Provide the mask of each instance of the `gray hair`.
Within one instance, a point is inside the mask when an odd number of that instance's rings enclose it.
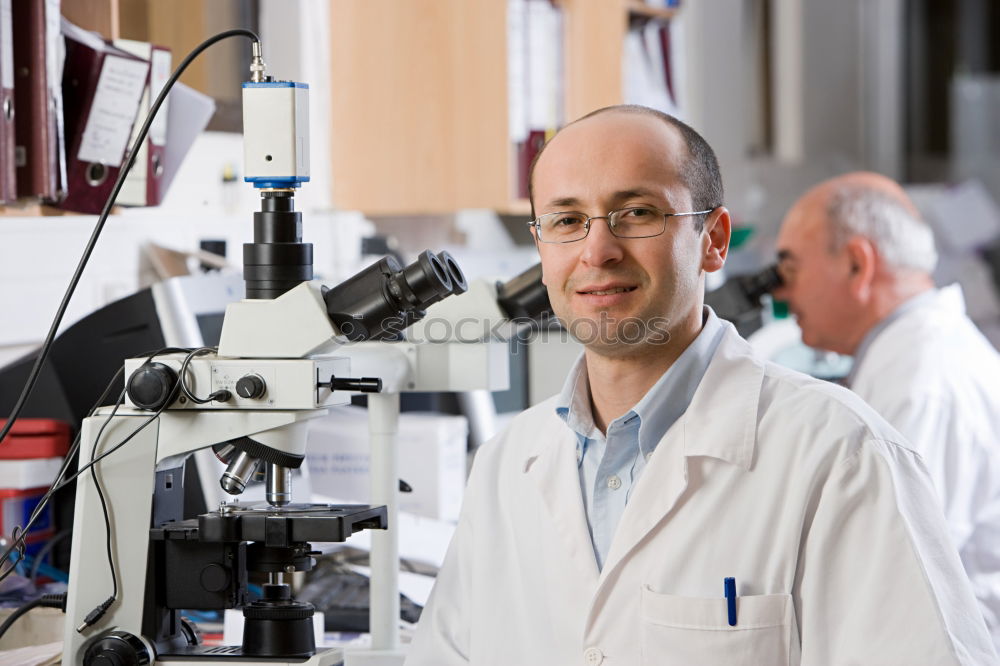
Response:
[[[882,259],[891,267],[897,269],[912,269],[932,273],[938,260],[932,229],[921,217],[896,197],[881,191],[866,187],[852,186],[842,186],[834,191],[829,200],[827,212],[832,251],[838,251],[845,246],[850,237],[858,235],[863,236],[873,243]]]

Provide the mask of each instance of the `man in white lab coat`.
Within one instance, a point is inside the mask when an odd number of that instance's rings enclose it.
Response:
[[[966,315],[959,285],[936,289],[931,276],[937,258],[932,231],[896,182],[875,173],[857,172],[832,179],[811,189],[789,210],[778,240],[779,268],[787,285],[774,294],[789,301],[807,344],[854,356],[854,365],[846,383],[910,441],[930,471],[950,529],[996,645],[1000,650],[1000,356]]]
[[[731,225],[714,155],[700,135],[669,116],[641,107],[611,107],[564,127],[539,154],[533,172],[534,234],[552,307],[587,348],[558,396],[526,411],[476,456],[458,527],[410,650],[407,665],[693,665],[990,664],[998,663],[920,460],[883,420],[849,391],[762,362],[738,335],[703,305],[704,274],[724,266]]]

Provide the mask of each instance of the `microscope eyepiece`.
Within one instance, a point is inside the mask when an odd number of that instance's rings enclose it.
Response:
[[[779,271],[777,265],[771,265],[756,273],[747,275],[742,277],[742,287],[748,298],[759,300],[764,295],[772,292],[773,290],[782,285],[783,282]]]
[[[498,285],[497,294],[497,302],[510,319],[526,318],[538,320],[547,315],[551,315],[552,311],[546,287],[542,282],[542,269],[539,263],[507,281]]]
[[[457,295],[464,293],[468,290],[468,285],[463,272],[454,257],[448,251],[443,251],[438,253],[437,257],[447,270],[451,278],[452,288],[451,295]]]
[[[453,285],[449,271],[438,257],[429,251],[425,251],[418,256],[417,260],[391,277],[391,289],[415,309],[421,310],[451,294]]]
[[[446,252],[436,255],[429,251],[425,251],[411,264],[403,268],[395,258],[387,256],[335,287],[325,290],[323,295],[329,317],[345,337],[354,342],[393,338],[408,326],[423,317],[426,308],[450,295],[464,291],[467,287],[464,276],[453,257]]]
[[[734,323],[741,335],[747,336],[762,325],[760,310],[762,306],[760,298],[782,285],[782,279],[776,265],[771,265],[755,273],[732,277],[721,286],[705,295],[705,304],[711,307],[719,317]]]

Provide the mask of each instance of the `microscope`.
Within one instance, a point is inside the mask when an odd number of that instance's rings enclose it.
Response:
[[[782,285],[782,279],[776,265],[770,265],[756,272],[732,277],[715,290],[706,293],[704,302],[711,307],[719,317],[733,323],[740,335],[746,338],[763,326],[762,310],[763,310],[762,298]]]
[[[125,361],[126,397],[122,405],[100,408],[82,424],[79,466],[95,464],[78,477],[62,663],[88,666],[293,664],[332,666],[343,663],[341,650],[317,648],[313,636],[313,607],[295,600],[285,576],[313,567],[313,543],[342,541],[359,530],[388,528],[385,506],[297,504],[292,498],[291,471],[303,465],[309,419],[325,415],[327,407],[348,403],[352,392],[378,392],[382,382],[376,377],[351,377],[350,359],[330,354],[349,341],[392,339],[423,316],[427,307],[464,289],[465,277],[451,256],[425,251],[409,266],[387,257],[331,289],[312,281],[312,244],[302,242],[301,214],[294,209],[294,190],[308,179],[308,86],[267,77],[255,42],[251,81],[243,84],[246,179],[261,191],[261,211],[254,213],[254,242],[244,245],[245,299],[227,307],[219,348],[159,354]],[[237,496],[263,471],[267,501],[256,505],[229,501],[194,519],[183,519],[184,462],[192,453],[209,447],[226,466],[219,479],[224,491]],[[245,624],[242,646],[204,646],[182,611],[242,608]],[[267,574],[261,599],[248,600],[249,573]]]
[[[362,342],[340,348],[355,370],[382,378],[384,390],[367,396],[371,459],[371,500],[386,506],[389,524],[395,524],[398,513],[398,442],[401,393],[446,391],[456,393],[476,441],[486,439],[482,431],[495,432],[496,413],[490,392],[509,388],[509,338],[515,328],[544,319],[551,313],[547,292],[541,281],[541,267],[536,265],[504,283],[481,279],[462,285],[463,294],[437,303],[427,310],[427,314],[389,344]],[[390,530],[371,535],[370,649],[349,651],[345,659],[345,666],[397,666],[405,660],[399,638],[399,534]]]

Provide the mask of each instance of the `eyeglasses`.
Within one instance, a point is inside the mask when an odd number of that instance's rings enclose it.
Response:
[[[644,238],[658,236],[665,232],[667,217],[684,217],[708,214],[714,209],[693,212],[675,213],[666,213],[653,207],[645,206],[635,206],[611,211],[605,216],[590,217],[580,212],[559,212],[542,215],[527,223],[530,228],[534,228],[537,239],[545,243],[568,243],[584,239],[589,233],[593,220],[605,218],[612,234],[620,238]]]

